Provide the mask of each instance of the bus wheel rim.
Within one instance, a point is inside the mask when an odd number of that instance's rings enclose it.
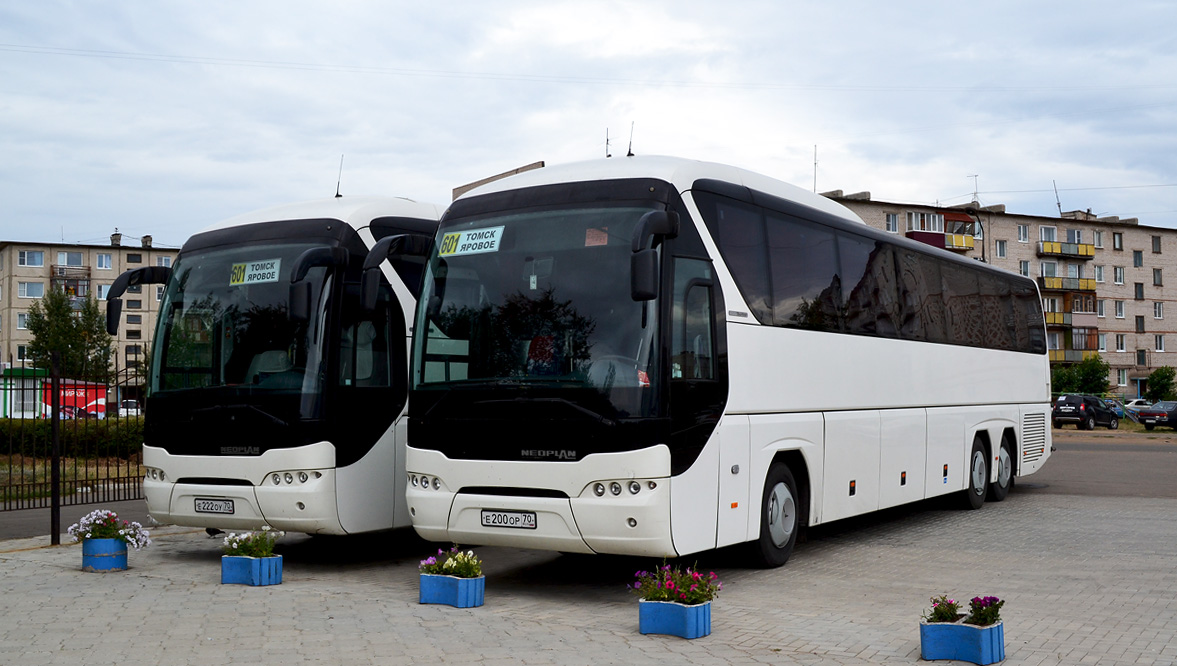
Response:
[[[973,491],[979,495],[984,492],[986,484],[985,474],[984,455],[981,451],[976,451],[973,456],[972,473]]]
[[[770,494],[767,510],[767,520],[769,533],[775,546],[779,548],[784,547],[790,539],[795,526],[796,515],[794,498],[792,494],[784,483],[777,483],[773,488]]]
[[[1000,450],[999,455],[998,484],[1002,487],[1008,487],[1012,476],[1012,460],[1008,448],[1003,446]]]

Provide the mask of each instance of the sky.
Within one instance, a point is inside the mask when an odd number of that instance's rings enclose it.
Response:
[[[117,227],[127,244],[148,233],[157,245],[177,247],[205,226],[253,209],[341,194],[401,196],[447,206],[454,187],[540,160],[550,164],[623,158],[631,143],[634,154],[676,156],[732,164],[819,191],[870,192],[875,200],[954,205],[976,200],[1014,213],[1056,216],[1060,209],[1138,218],[1143,225],[1177,228],[1177,3],[1165,0],[1003,2],[656,0],[633,2],[540,1],[361,2],[125,0],[117,3],[0,0],[0,240],[106,243]]]

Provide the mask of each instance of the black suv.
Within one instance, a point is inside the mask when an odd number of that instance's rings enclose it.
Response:
[[[1093,430],[1097,425],[1103,425],[1110,429],[1118,429],[1119,421],[1117,416],[1104,401],[1097,397],[1089,395],[1073,395],[1060,395],[1056,400],[1052,412],[1052,420],[1055,428],[1059,428],[1066,423],[1075,423],[1079,429]]]

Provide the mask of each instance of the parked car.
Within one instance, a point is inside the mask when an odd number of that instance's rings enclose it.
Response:
[[[1146,430],[1151,430],[1158,426],[1172,427],[1177,430],[1177,401],[1162,401],[1141,410],[1138,416],[1140,422],[1145,426]]]
[[[124,400],[119,403],[118,415],[121,417],[138,416],[142,413],[136,400]]]
[[[1120,401],[1114,398],[1106,398],[1104,401],[1112,412],[1121,419],[1125,417],[1125,407],[1120,402]]]
[[[1153,403],[1143,398],[1137,398],[1124,403],[1126,409],[1137,412],[1151,406]]]
[[[1055,402],[1052,412],[1052,421],[1055,428],[1060,428],[1065,423],[1075,423],[1079,429],[1092,430],[1098,425],[1103,425],[1111,429],[1118,429],[1119,423],[1119,418],[1108,406],[1104,401],[1097,397],[1089,395],[1064,394],[1059,396]]]

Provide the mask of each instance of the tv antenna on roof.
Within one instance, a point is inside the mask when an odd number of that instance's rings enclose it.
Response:
[[[1052,179],[1052,184],[1054,188],[1054,192],[1056,196],[1056,203],[1060,216],[1062,216],[1061,203],[1058,192],[1057,185],[1056,181]]]
[[[611,155],[609,149],[610,142],[609,137],[609,131],[606,127],[606,137],[605,146],[606,158],[611,158]]]
[[[634,121],[631,121],[631,130],[628,148],[627,151],[627,157],[632,157],[635,155],[632,151],[633,132],[634,126]]]
[[[971,178],[974,180],[974,184],[973,201],[978,201],[978,182],[979,174],[967,175],[966,178]]]
[[[337,190],[335,194],[335,198],[341,198],[340,188],[342,171],[344,156],[342,153],[341,155],[338,178],[337,179]]]

